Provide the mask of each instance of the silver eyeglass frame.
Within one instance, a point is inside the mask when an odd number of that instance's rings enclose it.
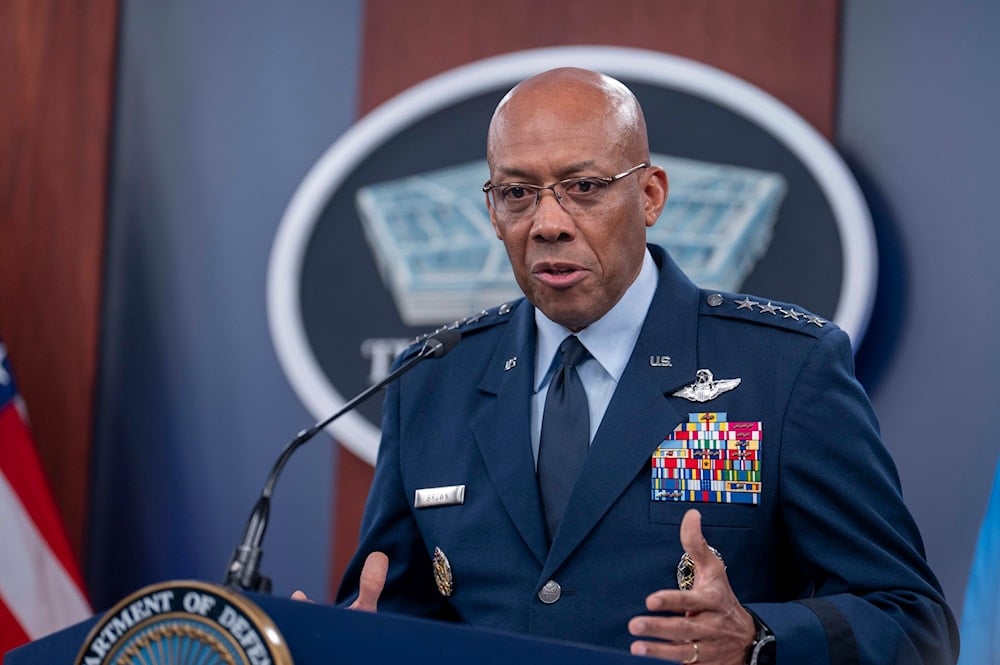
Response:
[[[550,190],[561,207],[563,206],[563,196],[555,189],[561,186],[564,190],[568,187],[567,183],[574,183],[584,181],[599,181],[604,183],[608,186],[640,170],[651,166],[650,162],[643,162],[617,174],[609,177],[596,176],[587,176],[568,178],[546,185],[536,185],[527,183],[515,182],[493,183],[488,179],[481,189],[489,200],[492,190],[501,187],[518,187],[535,192],[535,199],[533,204],[522,211],[512,213],[497,205],[495,195],[491,207],[504,214],[519,216],[528,213],[538,208],[542,191]]]

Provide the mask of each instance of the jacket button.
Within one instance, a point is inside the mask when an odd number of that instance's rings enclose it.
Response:
[[[550,580],[538,591],[538,597],[544,604],[552,604],[558,601],[561,596],[561,586],[555,580]]]

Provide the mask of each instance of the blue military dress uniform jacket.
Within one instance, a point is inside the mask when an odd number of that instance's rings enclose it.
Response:
[[[529,434],[535,343],[533,308],[523,299],[468,320],[459,326],[464,338],[447,357],[420,365],[388,390],[383,411],[382,441],[357,553],[346,573],[338,600],[347,603],[356,593],[361,564],[371,550],[386,552],[391,566],[379,610],[456,620],[473,625],[628,649],[627,620],[645,612],[644,598],[655,589],[676,588],[675,569],[681,554],[678,524],[688,508],[700,509],[705,537],[723,555],[735,595],[776,633],[778,663],[834,663],[855,657],[859,663],[953,663],[958,653],[956,624],[925,558],[919,532],[904,505],[894,464],[881,442],[875,415],[853,372],[853,356],[847,335],[834,325],[783,303],[697,289],[659,247],[649,246],[660,271],[658,288],[629,362],[596,435],[561,525],[548,547]],[[707,413],[760,426],[758,503],[727,502],[725,496],[654,492],[652,456],[676,428]],[[673,394],[695,380],[698,369],[709,369],[717,379],[740,378],[739,385],[707,402],[693,402]],[[415,509],[416,490],[464,485],[464,502]],[[437,548],[450,563],[453,593],[445,598],[435,583],[432,559]]]

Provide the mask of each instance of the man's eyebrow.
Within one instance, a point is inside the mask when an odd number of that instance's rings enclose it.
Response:
[[[507,167],[501,166],[497,168],[497,175],[501,177],[510,178],[518,178],[523,183],[527,184],[533,181],[541,182],[533,173],[516,167]],[[586,160],[577,163],[571,164],[561,168],[556,174],[558,179],[563,179],[568,178],[580,173],[593,170],[595,166],[595,160]]]
[[[518,168],[508,167],[498,167],[496,171],[499,177],[519,178],[525,181],[529,180],[533,177],[527,172]]]
[[[559,171],[559,175],[562,177],[571,177],[582,172],[593,171],[596,166],[595,161],[591,159],[569,165]]]

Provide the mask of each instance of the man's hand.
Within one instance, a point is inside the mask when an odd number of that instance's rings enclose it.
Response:
[[[389,562],[388,558],[383,552],[374,551],[367,557],[360,576],[359,592],[358,597],[349,607],[349,609],[372,612],[376,612],[378,601],[384,587],[388,571]]]
[[[379,598],[383,590],[387,576],[389,563],[388,558],[385,554],[379,551],[368,554],[360,576],[359,594],[357,599],[347,609],[376,612]],[[299,590],[292,592],[291,598],[295,600],[310,601],[305,593]]]
[[[634,641],[631,646],[632,654],[706,665],[743,665],[748,649],[756,635],[753,619],[738,601],[729,583],[724,564],[712,553],[701,531],[701,514],[693,508],[684,515],[680,530],[681,545],[695,563],[695,586],[689,591],[664,589],[653,593],[645,599],[648,611],[677,613],[682,616],[638,616],[629,621],[629,632],[636,637],[655,638],[666,641]]]

